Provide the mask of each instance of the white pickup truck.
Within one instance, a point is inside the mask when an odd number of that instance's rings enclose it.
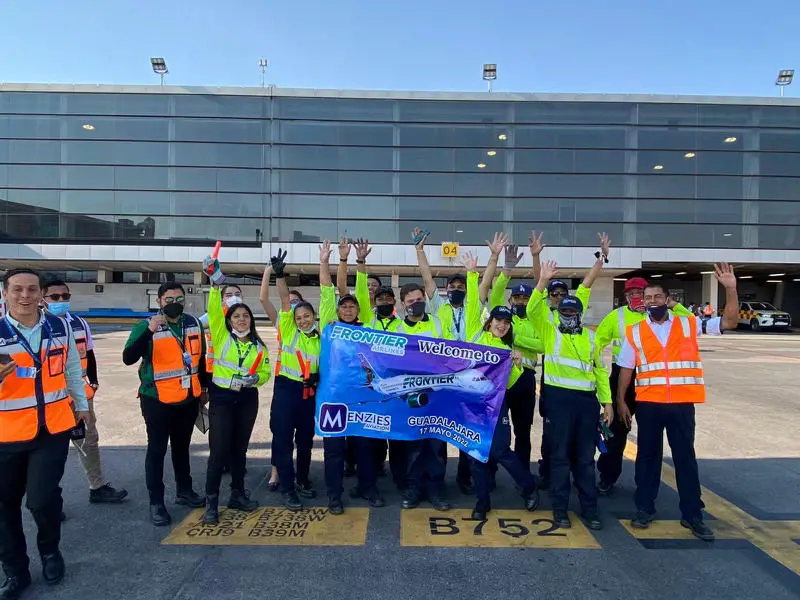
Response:
[[[754,331],[758,331],[763,328],[788,329],[791,325],[791,314],[779,310],[769,303],[765,302],[741,302],[739,316],[739,325],[747,325]]]

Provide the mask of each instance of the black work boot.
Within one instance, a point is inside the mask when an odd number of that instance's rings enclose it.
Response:
[[[202,524],[207,525],[218,525],[219,521],[218,494],[206,496],[206,505],[205,512],[202,519]]]
[[[248,490],[240,490],[232,489],[228,504],[228,508],[247,512],[251,512],[255,510],[259,507],[259,503],[256,501],[251,499]]]
[[[299,511],[303,509],[303,505],[300,500],[297,494],[294,490],[292,490],[283,494],[283,506],[289,510],[294,512]]]
[[[154,526],[166,526],[172,523],[171,517],[163,502],[158,504],[150,504],[150,510],[151,520]]]
[[[115,489],[110,484],[106,484],[97,489],[90,490],[89,499],[89,503],[120,503],[127,497],[128,493],[125,489]]]
[[[190,488],[191,489],[179,491],[176,493],[175,504],[188,506],[194,508],[205,507],[205,499]]]

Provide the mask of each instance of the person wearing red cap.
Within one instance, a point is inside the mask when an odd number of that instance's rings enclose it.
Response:
[[[601,352],[611,343],[613,360],[611,373],[609,378],[612,393],[616,391],[620,369],[617,362],[625,332],[628,327],[647,318],[642,296],[648,283],[643,277],[636,277],[626,280],[624,287],[625,305],[619,307],[607,315],[598,326],[596,332],[596,343]],[[623,454],[627,443],[628,427],[617,413],[610,427],[613,436],[606,441],[606,452],[601,454],[597,462],[599,475],[598,494],[603,495],[611,494],[622,471]],[[627,389],[624,401],[633,415],[635,408],[635,390],[632,383]],[[673,300],[669,299],[669,308],[675,315],[682,316],[692,315],[689,310]]]

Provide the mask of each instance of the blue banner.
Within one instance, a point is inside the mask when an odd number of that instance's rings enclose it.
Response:
[[[319,384],[317,394],[316,433],[322,436],[354,436],[406,440],[436,438],[452,444],[483,463],[488,460],[494,430],[502,404],[511,366],[510,351],[498,348],[374,330],[338,323],[326,326],[323,332]]]

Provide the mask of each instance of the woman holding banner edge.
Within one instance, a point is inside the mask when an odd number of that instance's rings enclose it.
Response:
[[[466,253],[462,261],[467,270],[467,288],[465,304],[465,314],[467,339],[470,343],[511,350],[513,362],[506,389],[512,387],[522,374],[522,356],[520,352],[512,349],[513,337],[512,312],[507,306],[499,305],[492,308],[485,323],[481,323],[481,305],[479,299],[477,260],[473,253]],[[509,410],[506,400],[504,399],[495,429],[490,452],[490,459],[503,466],[521,490],[527,511],[535,511],[539,503],[539,498],[536,480],[520,461],[510,448],[511,440],[511,431],[509,423]],[[484,521],[491,508],[490,500],[491,476],[489,463],[483,463],[475,459],[470,460],[477,498],[476,506],[471,515],[471,519]]]

